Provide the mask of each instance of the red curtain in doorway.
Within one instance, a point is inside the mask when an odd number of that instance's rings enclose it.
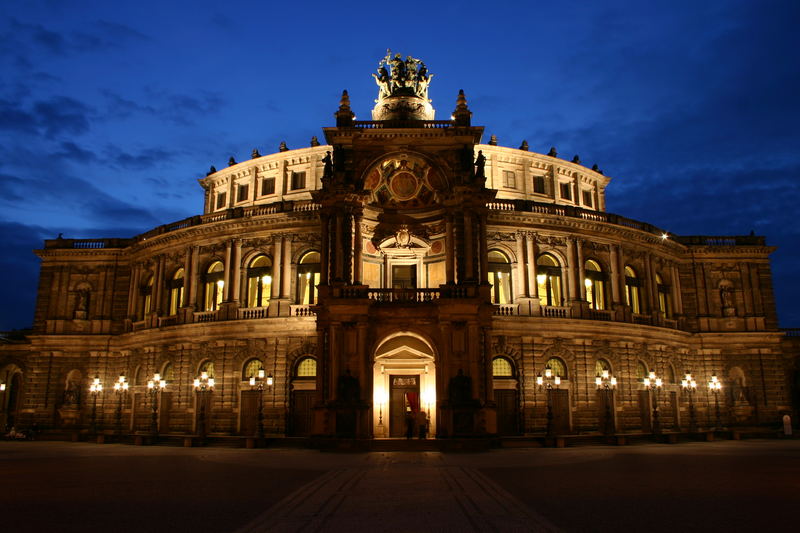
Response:
[[[412,411],[415,413],[419,412],[419,395],[414,392],[406,392],[405,394],[406,400]]]

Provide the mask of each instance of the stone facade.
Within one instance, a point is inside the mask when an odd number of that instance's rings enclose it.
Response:
[[[281,151],[228,166],[199,180],[205,194],[204,213],[127,239],[45,240],[33,330],[25,338],[0,345],[0,379],[4,381],[2,423],[24,427],[88,429],[93,422],[103,430],[189,434],[346,437],[373,438],[405,435],[405,413],[425,411],[432,434],[439,437],[643,431],[745,425],[777,425],[781,414],[791,411],[794,345],[778,330],[769,263],[770,249],[759,236],[693,237],[670,235],[650,225],[605,212],[605,189],[611,180],[598,171],[551,155],[480,143],[484,129],[473,126],[463,92],[449,121],[419,120],[405,111],[419,94],[392,95],[404,105],[377,114],[385,120],[355,122],[346,92],[336,113],[336,127],[324,128],[327,144]],[[216,381],[212,393],[196,393],[192,381],[204,371]],[[664,381],[657,393],[645,392],[641,379],[651,370]],[[604,368],[618,380],[610,394],[595,383]],[[690,371],[699,385],[690,398],[679,382]],[[147,384],[158,372],[166,387],[154,396]],[[718,398],[705,385],[713,374],[723,383]],[[88,390],[93,377],[99,377],[105,389],[95,397]],[[548,367],[561,383],[536,384]],[[112,385],[123,374],[128,392],[113,392]],[[425,98],[425,117],[434,112]]]

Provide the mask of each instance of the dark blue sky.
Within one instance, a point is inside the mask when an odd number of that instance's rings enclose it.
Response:
[[[526,138],[532,150],[545,153],[553,144],[566,159],[578,153],[588,166],[596,162],[613,179],[607,193],[608,211],[655,224],[677,234],[761,234],[780,249],[771,257],[781,326],[800,326],[800,285],[796,281],[800,229],[795,219],[800,199],[800,60],[800,4],[797,0],[485,2],[132,2],[5,0],[0,27],[0,262],[7,289],[0,317],[0,330],[31,325],[39,262],[31,251],[62,232],[66,238],[126,237],[202,211],[202,190],[196,182],[212,164],[224,168],[229,156],[246,160],[254,147],[271,154],[284,139],[290,148],[307,146],[311,136],[331,125],[342,89],[348,88],[357,117],[367,119],[377,91],[371,75],[387,48],[423,59],[434,74],[430,94],[440,119],[449,117],[459,88],[465,90],[475,122],[497,136],[501,145],[516,147]]]

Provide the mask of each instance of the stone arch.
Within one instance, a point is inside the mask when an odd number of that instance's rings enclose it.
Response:
[[[541,367],[544,368],[544,366],[548,360],[554,357],[562,359],[567,367],[567,379],[572,380],[577,376],[577,368],[576,364],[577,360],[575,354],[570,349],[565,346],[565,339],[561,338],[557,338],[553,340],[553,344],[542,353]]]

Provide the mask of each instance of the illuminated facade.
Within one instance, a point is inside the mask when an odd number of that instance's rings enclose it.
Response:
[[[42,266],[33,333],[23,341],[0,346],[4,423],[45,428],[118,430],[135,433],[344,437],[373,438],[405,436],[411,419],[427,418],[430,436],[444,437],[651,431],[778,423],[779,415],[790,410],[789,380],[775,312],[767,247],[763,237],[680,237],[606,211],[605,190],[611,180],[595,169],[548,154],[481,143],[484,128],[473,125],[463,92],[449,120],[436,120],[427,94],[428,74],[423,62],[388,55],[375,78],[380,90],[371,121],[356,121],[344,92],[334,126],[323,129],[327,143],[254,156],[198,180],[205,192],[204,213],[127,239],[48,240],[38,253]],[[681,381],[690,372],[699,386],[691,393],[682,390]],[[649,392],[642,382],[653,371],[662,386]],[[723,385],[718,397],[706,387],[713,374]],[[195,381],[204,374],[214,385],[198,392]],[[95,375],[106,387],[98,394],[88,392]],[[129,385],[125,393],[111,388],[121,374]],[[616,379],[616,389],[606,390],[604,375]]]

